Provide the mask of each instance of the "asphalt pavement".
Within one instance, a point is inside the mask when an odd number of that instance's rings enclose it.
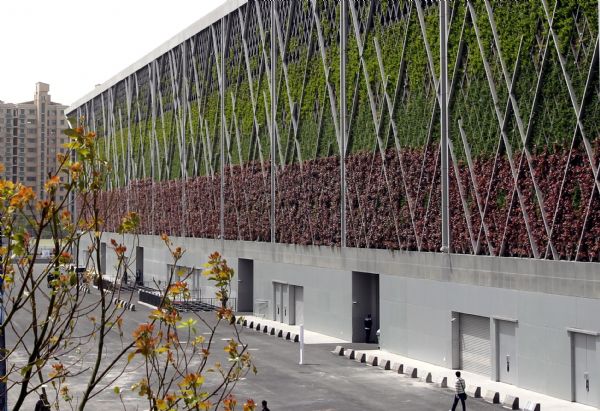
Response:
[[[241,330],[242,339],[248,346],[258,371],[256,375],[250,374],[236,385],[235,392],[240,404],[247,398],[252,398],[259,403],[267,399],[270,410],[326,411],[340,410],[349,411],[378,410],[448,410],[452,404],[453,394],[451,390],[436,388],[429,384],[332,355],[331,351],[336,344],[319,344],[305,345],[304,365],[299,365],[299,345],[239,326]],[[147,402],[132,392],[129,387],[143,376],[142,369],[133,362],[122,376],[115,372],[108,375],[106,379],[118,378],[106,390],[95,397],[86,408],[93,411],[104,411],[116,409],[143,410],[148,408]],[[88,353],[85,346],[80,352],[70,354],[70,358],[60,359],[73,361],[80,355],[81,360],[78,366],[83,375],[71,382],[71,391],[75,396],[74,403],[86,384],[86,371],[96,359],[93,350]],[[136,303],[136,311],[124,310],[123,332],[125,336],[131,335],[140,323],[146,322],[151,309]],[[213,351],[217,357],[223,356],[222,346],[231,335],[231,327],[222,327],[215,337],[218,345]],[[468,399],[468,410],[499,410],[499,406],[489,404],[477,399]],[[122,343],[116,332],[108,339],[105,349],[105,353],[114,353],[122,348]],[[24,409],[33,409],[38,396],[32,395],[24,405]],[[211,322],[215,322],[215,313],[205,312],[197,314]],[[113,384],[121,387],[123,402],[112,390]],[[15,392],[9,392],[9,405],[14,402]],[[85,298],[93,299],[98,290],[92,289],[92,294]],[[183,318],[188,318],[196,314],[185,313]],[[82,321],[81,327],[86,327]]]

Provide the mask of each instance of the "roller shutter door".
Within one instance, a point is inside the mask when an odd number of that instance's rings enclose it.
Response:
[[[490,322],[489,318],[465,314],[461,314],[459,330],[460,338],[461,369],[490,377],[491,375],[491,352],[490,329]]]

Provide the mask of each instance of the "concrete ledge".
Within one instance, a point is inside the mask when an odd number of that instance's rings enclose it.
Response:
[[[391,366],[391,364],[390,360],[384,359],[380,359],[378,363],[378,366],[383,369],[386,370],[390,370]]]
[[[514,410],[519,410],[519,398],[515,396],[507,394],[504,398],[502,402],[502,406],[509,409]]]
[[[498,392],[491,390],[487,390],[484,397],[483,396],[484,401],[494,404],[499,404],[500,402],[500,396]]]
[[[341,346],[336,346],[334,350],[330,351],[334,354],[338,356],[343,356],[344,354],[344,348]]]
[[[404,374],[410,377],[411,378],[417,378],[417,372],[418,372],[417,368],[411,366],[408,366],[404,367]]]
[[[355,352],[355,358],[354,358],[356,362],[362,363],[366,362],[366,354],[362,352],[356,351]]]
[[[523,411],[541,411],[541,405],[532,401],[527,401],[524,407],[523,406]]]
[[[439,376],[435,378],[435,383],[436,387],[443,388],[448,388],[447,381],[447,377],[443,376]]]
[[[343,354],[343,355],[349,359],[355,359],[355,351],[352,349],[344,349]]]
[[[366,359],[366,363],[369,365],[373,366],[377,366],[378,364],[378,357],[373,355],[368,355]]]
[[[391,369],[391,370],[397,372],[395,373],[403,374],[403,371],[404,367],[402,363],[398,363],[396,362],[392,364]]]

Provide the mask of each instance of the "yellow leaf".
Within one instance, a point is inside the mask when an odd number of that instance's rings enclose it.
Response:
[[[166,410],[168,407],[167,403],[165,400],[161,399],[157,399],[156,404],[159,410]]]
[[[168,347],[164,346],[162,346],[158,348],[154,351],[158,354],[164,353],[164,352],[168,351]]]

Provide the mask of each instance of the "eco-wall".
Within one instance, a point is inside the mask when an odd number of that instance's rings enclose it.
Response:
[[[114,171],[106,194],[107,208],[142,212],[142,233],[203,237],[304,244],[437,251],[441,244],[441,211],[440,102],[448,106],[449,188],[451,251],[461,253],[593,261],[600,260],[599,135],[598,2],[589,0],[473,1],[448,1],[448,96],[444,103],[440,97],[440,29],[438,1],[363,0],[276,1],[272,25],[271,2],[251,0],[79,107],[72,114],[81,116],[102,137],[101,153],[112,163]],[[345,42],[341,33],[342,5],[347,4]],[[114,229],[118,213],[110,212],[107,218],[108,229]]]

